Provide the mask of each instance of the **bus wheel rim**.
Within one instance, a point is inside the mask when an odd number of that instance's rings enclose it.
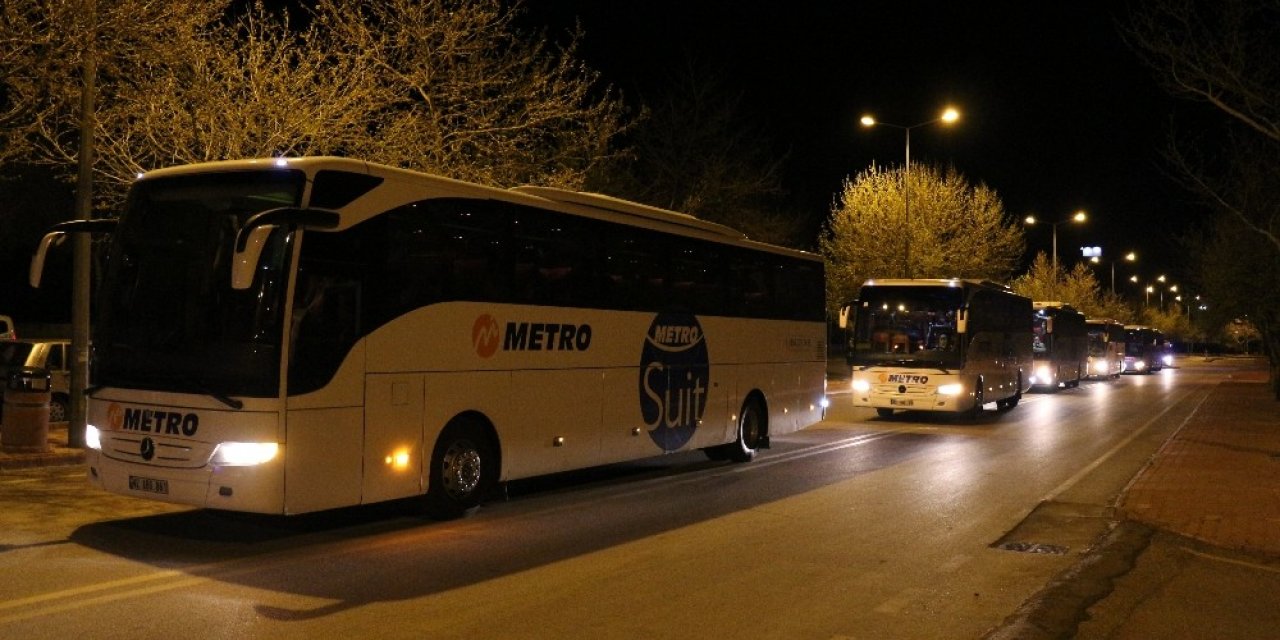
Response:
[[[459,442],[453,444],[444,455],[442,462],[442,480],[448,493],[456,497],[465,496],[473,492],[479,486],[482,472],[481,467],[482,460],[479,451],[473,446],[468,443]]]

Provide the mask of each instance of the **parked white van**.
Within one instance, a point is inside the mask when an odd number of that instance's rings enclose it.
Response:
[[[14,341],[0,342],[0,373],[7,379],[10,372],[25,367],[35,367],[48,370],[51,378],[50,422],[62,422],[68,420],[69,402],[69,382],[70,378],[69,359],[71,353],[70,342],[65,340],[48,340],[44,341]]]

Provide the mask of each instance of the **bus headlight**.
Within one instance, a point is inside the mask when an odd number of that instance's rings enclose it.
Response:
[[[962,384],[958,383],[941,384],[937,389],[937,393],[941,395],[952,396],[960,395],[964,392],[964,388]]]
[[[855,379],[852,383],[852,391],[859,393],[867,393],[870,389],[870,384],[867,380],[859,379]]]
[[[271,460],[278,454],[279,444],[274,442],[251,443],[241,442],[223,442],[218,445],[212,457],[211,463],[220,466],[251,466],[265,463]]]
[[[1142,371],[1146,366],[1144,361],[1138,360],[1140,361],[1135,361],[1134,366],[1134,370]]]
[[[1169,354],[1162,355],[1162,361],[1165,366],[1172,366],[1173,362],[1173,356]]]
[[[1097,361],[1095,368],[1095,372],[1099,374],[1103,374],[1108,372],[1108,363],[1105,361]]]
[[[85,436],[85,447],[95,450],[101,450],[101,443],[100,432],[94,425],[86,425]]]
[[[1050,369],[1042,366],[1035,369],[1035,382],[1047,384],[1047,383],[1051,382]]]

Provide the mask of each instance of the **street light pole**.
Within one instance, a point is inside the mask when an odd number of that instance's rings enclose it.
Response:
[[[1112,294],[1115,295],[1115,265],[1117,261],[1114,259],[1110,259],[1110,289]],[[1136,253],[1131,251],[1125,255],[1124,260],[1130,262],[1136,261]],[[1100,255],[1094,255],[1090,261],[1096,264],[1100,263],[1102,259],[1101,259]],[[1136,276],[1131,280],[1136,283]]]
[[[953,108],[947,108],[939,117],[923,122],[908,126],[878,121],[872,115],[865,115],[861,117],[860,122],[864,127],[885,126],[904,130],[905,136],[904,170],[903,175],[904,213],[903,247],[905,272],[908,279],[912,278],[910,255],[910,238],[911,232],[910,221],[910,134],[912,129],[938,123],[950,124],[956,122],[959,117],[959,112]]]

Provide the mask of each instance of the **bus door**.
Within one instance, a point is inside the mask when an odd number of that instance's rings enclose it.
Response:
[[[366,374],[364,392],[365,408],[363,438],[363,471],[361,503],[369,503],[418,495],[424,492],[425,458],[431,452],[426,452],[423,445],[425,398],[423,375],[411,373]]]

